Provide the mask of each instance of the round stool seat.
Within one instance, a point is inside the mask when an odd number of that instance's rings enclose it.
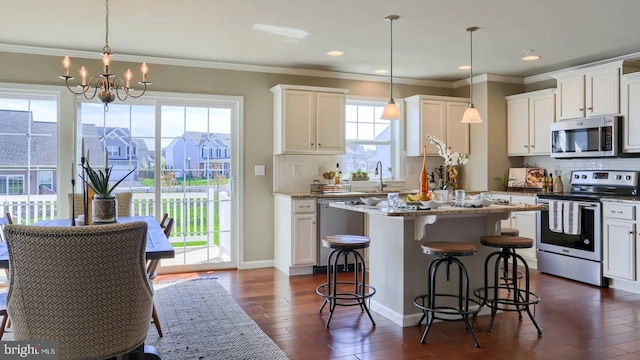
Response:
[[[519,230],[514,228],[501,228],[501,235],[506,236],[519,236]]]
[[[425,254],[440,256],[468,256],[476,254],[476,247],[474,244],[461,242],[437,241],[429,242],[425,242],[421,244],[422,249]]]
[[[533,247],[533,239],[523,237],[513,236],[490,235],[486,235],[481,237],[481,244],[487,246],[504,248],[502,247],[512,248],[516,249],[529,248]]]
[[[367,236],[352,235],[330,235],[322,238],[322,243],[324,247],[335,249],[358,249],[369,248],[370,240]]]

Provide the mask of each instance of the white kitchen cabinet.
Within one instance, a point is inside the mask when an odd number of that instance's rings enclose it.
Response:
[[[346,149],[345,126],[346,94],[348,90],[340,89],[287,85],[277,85],[270,89],[274,95],[274,154],[344,154]]]
[[[519,230],[519,236],[534,239],[533,247],[526,249],[518,249],[516,252],[525,258],[530,268],[537,269],[537,253],[536,249],[537,227],[537,220],[538,212],[512,212],[508,219],[502,220],[501,227],[506,228],[515,228]],[[491,198],[498,200],[505,200],[511,203],[528,204],[536,204],[537,199],[536,196],[525,196],[501,194],[493,194]]]
[[[444,141],[452,152],[469,154],[470,148],[469,124],[460,123],[469,100],[465,98],[417,95],[405,99],[407,156],[423,156],[423,146],[427,144],[427,154],[439,156],[437,146],[430,143],[426,136],[431,134]]]
[[[551,150],[550,135],[550,124],[555,121],[555,89],[546,89],[538,91],[510,96],[506,97],[507,101],[508,131],[508,156],[549,155]]]
[[[622,138],[622,151],[628,153],[633,153],[640,152],[640,128],[640,72],[624,76],[622,83],[622,113],[625,115],[623,119],[624,123],[622,127],[623,133]]]
[[[620,113],[620,85],[621,63],[615,63],[595,67],[557,76],[557,83],[558,93],[556,113],[558,120],[607,115]]]
[[[640,240],[640,236],[636,232],[637,223],[636,218],[637,206],[631,204],[609,203],[603,203],[603,273],[607,278],[630,280],[634,281],[638,279],[637,274],[637,262],[640,258],[637,253],[638,248],[637,244]]]
[[[276,195],[274,199],[274,238],[275,246],[274,261],[276,268],[288,275],[313,274],[313,267],[316,263],[316,236],[317,232],[316,211],[316,199],[296,199],[286,196]]]

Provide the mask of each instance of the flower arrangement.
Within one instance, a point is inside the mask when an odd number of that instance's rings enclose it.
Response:
[[[427,138],[430,142],[438,147],[438,152],[440,156],[444,159],[444,165],[448,167],[452,166],[465,165],[469,162],[468,154],[461,154],[457,152],[451,152],[443,141],[433,135],[429,134],[428,133]]]

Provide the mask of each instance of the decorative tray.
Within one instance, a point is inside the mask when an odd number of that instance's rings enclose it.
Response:
[[[310,193],[330,193],[351,192],[351,184],[317,184],[315,183],[310,185]]]

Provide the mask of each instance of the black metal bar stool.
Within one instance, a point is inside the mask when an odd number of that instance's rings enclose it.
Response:
[[[505,267],[501,267],[500,269],[502,273],[500,280],[503,281],[505,286],[509,289],[509,285],[513,282],[517,280],[519,285],[521,280],[524,276],[524,274],[521,270],[517,270],[517,274],[516,278],[512,278],[508,273]],[[519,237],[519,229],[506,227],[507,228],[501,228],[501,236],[510,236]]]
[[[501,250],[493,252],[487,256],[485,263],[484,286],[475,290],[475,295],[482,300],[482,304],[491,308],[491,319],[487,332],[491,333],[497,311],[517,311],[520,319],[522,319],[522,311],[526,311],[537,330],[539,336],[542,332],[530,310],[530,306],[535,306],[541,298],[530,290],[530,271],[526,260],[520,255],[516,253],[514,249],[532,248],[533,240],[529,238],[513,236],[487,235],[481,237],[481,244],[491,247],[501,248]],[[523,277],[525,288],[520,288],[518,277],[518,265],[524,268]],[[490,263],[495,256],[493,282],[489,283],[489,269]],[[507,285],[503,285],[499,282],[506,276]],[[513,287],[508,287],[509,282]]]
[[[469,297],[469,275],[465,265],[456,257],[476,255],[476,246],[470,243],[452,242],[441,241],[443,242],[426,242],[421,245],[422,249],[425,254],[437,256],[429,263],[427,285],[428,293],[414,298],[414,304],[424,312],[417,325],[420,326],[425,318],[427,319],[426,326],[420,342],[424,343],[434,319],[445,321],[464,321],[467,329],[472,333],[476,348],[480,346],[476,335],[469,321],[469,316],[477,314],[480,308],[480,302]],[[457,294],[437,293],[437,271],[442,264],[446,264],[446,281],[450,280],[450,266],[453,264],[457,265],[459,276]],[[457,299],[457,304],[451,306],[451,301],[447,303],[445,298],[453,298]],[[476,309],[470,309],[470,303],[477,305]]]
[[[328,329],[336,306],[360,306],[361,310],[366,312],[375,328],[376,324],[372,317],[366,302],[376,292],[375,288],[366,283],[366,265],[362,256],[357,250],[368,248],[370,243],[369,237],[354,235],[334,235],[323,237],[322,242],[323,246],[328,248],[335,249],[329,254],[327,265],[327,282],[316,287],[316,293],[323,297],[324,301],[318,311],[321,314],[326,304],[329,304],[330,314],[325,326]],[[354,257],[354,281],[338,281],[337,276],[340,257],[344,259],[344,268],[346,269],[349,255]],[[346,287],[353,290],[345,290]]]

